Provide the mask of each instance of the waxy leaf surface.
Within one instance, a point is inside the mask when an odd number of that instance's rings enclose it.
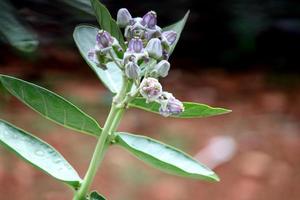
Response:
[[[75,188],[79,186],[81,179],[78,174],[68,162],[64,158],[64,157],[51,146],[45,142],[30,134],[14,126],[7,122],[0,120],[0,143],[8,149],[38,169],[42,170],[53,177]]]
[[[183,112],[178,115],[171,115],[171,117],[182,118],[195,118],[206,117],[224,114],[231,112],[232,111],[227,109],[221,108],[216,108],[208,106],[208,105],[190,102],[183,102],[184,108],[185,108],[184,112]],[[128,105],[131,107],[138,108],[147,111],[159,114],[159,112],[160,104],[155,102],[146,103],[146,99],[139,97],[135,99]]]
[[[217,175],[211,170],[191,157],[179,150],[175,148],[163,143],[148,137],[121,132],[118,132],[115,139],[116,143],[126,149],[135,156],[146,163],[168,173],[182,176],[191,178],[200,179],[211,181],[218,181],[219,179]]]
[[[96,136],[100,135],[102,130],[98,124],[93,118],[86,114],[74,105],[60,96],[46,89],[36,85],[32,83],[27,82],[23,80],[9,76],[0,74],[0,81],[7,90],[25,104],[40,114],[44,117],[65,127],[84,133]]]

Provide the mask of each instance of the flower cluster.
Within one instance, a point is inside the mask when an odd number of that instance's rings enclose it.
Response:
[[[184,111],[184,107],[182,103],[171,94],[171,93],[163,91],[162,88],[161,84],[159,83],[157,79],[150,77],[146,78],[144,78],[140,86],[140,94],[145,98],[148,103],[151,102],[156,102],[160,103],[160,107],[159,110],[160,114],[166,117],[167,117],[171,115],[177,115]]]
[[[120,28],[124,28],[124,34],[127,46],[125,52],[120,46],[117,40],[104,30],[100,30],[97,34],[95,47],[89,51],[88,55],[89,59],[101,67],[105,69],[106,63],[112,61],[116,62],[128,79],[132,79],[137,85],[140,94],[145,98],[147,102],[156,102],[160,104],[160,113],[164,116],[177,115],[184,111],[184,105],[170,93],[163,91],[161,85],[158,80],[159,77],[166,77],[170,68],[170,63],[168,62],[169,54],[171,47],[175,42],[177,38],[177,33],[174,31],[163,31],[157,24],[157,16],[155,12],[151,11],[145,14],[142,18],[140,17],[133,18],[126,8],[123,8],[118,11],[117,18],[117,23]],[[122,52],[122,57],[118,56],[120,52]]]

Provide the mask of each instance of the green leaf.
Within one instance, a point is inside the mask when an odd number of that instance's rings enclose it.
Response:
[[[7,42],[19,51],[31,53],[32,52],[36,49],[39,43],[35,34],[25,26],[23,21],[17,17],[17,12],[11,4],[10,1],[5,0],[1,0],[0,3],[0,10],[1,8],[0,17],[0,37],[1,35],[6,42]]]
[[[92,26],[86,25],[80,25],[75,28],[73,35],[76,44],[81,54],[87,63],[97,75],[98,77],[111,92],[116,93],[121,90],[122,82],[122,72],[117,65],[116,65],[112,62],[111,62],[107,64],[107,68],[108,69],[104,70],[99,67],[93,62],[89,60],[88,55],[89,50],[94,48],[96,41],[96,34],[100,30]]]
[[[208,105],[190,102],[183,102],[183,103],[185,110],[181,114],[172,116],[170,117],[183,118],[195,118],[206,117],[224,114],[231,112],[232,111],[227,109],[221,108],[216,108],[208,106]],[[160,104],[155,102],[148,103],[147,104],[145,99],[140,97],[139,97],[135,99],[128,105],[131,107],[138,108],[147,111],[159,114],[159,112]]]
[[[93,191],[92,193],[91,191],[90,198],[89,200],[106,200],[106,198],[99,194],[95,191]]]
[[[173,30],[174,31],[177,33],[177,37],[175,42],[174,43],[171,47],[170,52],[169,54],[171,55],[174,50],[175,47],[178,42],[182,31],[184,27],[190,12],[191,11],[188,11],[183,18],[179,21],[175,23],[164,28],[163,27],[163,31]]]
[[[97,20],[100,25],[101,28],[107,31],[114,37],[118,40],[122,48],[125,49],[126,47],[124,41],[123,35],[119,27],[116,22],[111,16],[107,8],[97,0],[91,0],[91,3],[92,7],[94,10]]]
[[[211,170],[188,155],[177,149],[168,145],[155,140],[148,137],[136,135],[131,134],[122,132],[118,132],[115,139],[116,143],[126,149],[135,156],[141,160],[161,170],[171,174],[178,175],[191,178],[200,179],[211,181],[219,181],[218,176]]]
[[[31,83],[12,77],[0,74],[0,81],[7,90],[25,104],[40,114],[44,117],[61,125],[65,127],[84,133],[96,136],[100,135],[102,130],[96,121],[92,118],[86,114],[74,105],[63,98],[52,92],[46,89]]]
[[[62,0],[62,2],[78,10],[83,11],[83,12],[88,14],[94,16],[94,13],[91,6],[91,2],[88,0]]]
[[[60,153],[55,150],[52,146],[32,135],[22,130],[17,128],[9,123],[2,120],[0,120],[0,143],[26,161],[35,167],[45,172],[55,178],[77,189],[80,184],[81,179],[76,171],[72,167],[63,157]]]

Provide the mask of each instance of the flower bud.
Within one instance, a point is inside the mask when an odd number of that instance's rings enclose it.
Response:
[[[164,92],[162,96],[166,99],[160,100],[161,106],[159,110],[160,114],[164,116],[165,117],[167,117],[171,115],[178,115],[182,112],[184,111],[184,107],[182,102],[177,99],[170,93]]]
[[[167,50],[165,49],[164,48],[162,55],[163,59],[168,60],[169,58],[169,54]]]
[[[88,59],[93,62],[97,64],[99,63],[99,62],[96,55],[95,49],[92,49],[88,51]]]
[[[89,49],[88,56],[89,60],[96,64],[99,67],[105,70],[106,68],[107,70],[106,62],[107,64],[107,59],[103,53],[102,55],[102,53],[95,50],[96,49],[91,49],[90,51]]]
[[[172,31],[166,31],[162,33],[162,37],[163,41],[167,42],[168,45],[172,45],[176,40],[177,36],[177,33],[176,32],[171,30]]]
[[[114,40],[114,39],[107,31],[101,30],[97,33],[96,37],[96,41],[99,48],[101,49],[109,47],[113,44]]]
[[[137,79],[139,77],[140,73],[140,69],[138,65],[133,61],[129,61],[125,66],[125,73],[127,77],[133,79]]]
[[[167,60],[163,60],[161,61],[155,66],[153,71],[154,71],[156,75],[157,73],[157,76],[164,77],[166,77],[168,74],[168,72],[170,68],[170,64]]]
[[[148,40],[148,41],[152,38],[157,38],[161,36],[161,28],[159,26],[155,26],[155,28],[153,29],[146,28],[146,30],[144,32],[144,39]]]
[[[156,12],[152,11],[149,11],[148,13],[144,15],[141,23],[142,25],[147,27],[150,28],[155,28],[155,27],[157,23],[157,17]]]
[[[157,79],[149,77],[150,78],[146,78],[141,82],[140,89],[140,94],[145,98],[147,102],[150,102],[154,101],[158,99],[162,93],[162,87],[160,83],[159,83]]]
[[[137,38],[134,38],[130,40],[128,46],[128,51],[131,52],[137,53],[141,53],[143,49],[143,43],[141,39]]]
[[[129,26],[129,24],[132,19],[132,17],[128,10],[126,8],[123,8],[119,9],[119,10],[117,14],[117,24],[122,28],[126,27],[128,24]]]
[[[148,43],[146,47],[147,48],[145,48],[149,55],[150,56],[157,59],[161,57],[162,57],[162,50],[163,52],[161,42],[158,38],[152,38]]]

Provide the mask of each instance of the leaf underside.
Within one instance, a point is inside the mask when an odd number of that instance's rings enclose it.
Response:
[[[99,29],[89,25],[80,25],[75,28],[73,35],[76,44],[81,54],[87,63],[96,74],[98,77],[109,90],[113,93],[117,93],[121,89],[122,83],[122,72],[116,64],[110,61],[107,65],[107,69],[105,70],[99,67],[93,62],[88,58],[88,54],[89,50],[93,49],[95,45],[96,41],[96,35],[99,30]]]

